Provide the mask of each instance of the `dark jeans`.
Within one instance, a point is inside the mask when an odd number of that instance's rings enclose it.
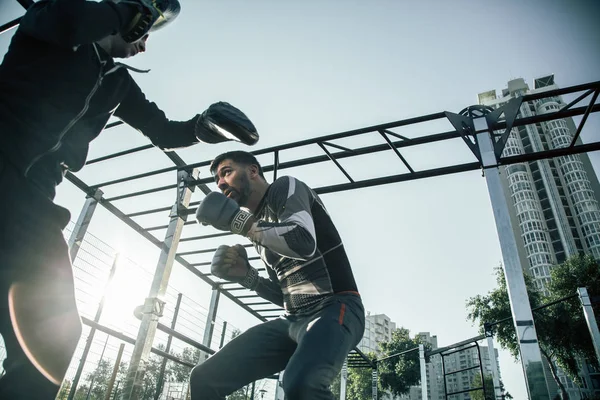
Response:
[[[0,399],[54,399],[61,383],[81,333],[81,326],[75,302],[72,271],[67,247],[62,232],[70,218],[69,212],[55,204],[27,181],[0,153],[0,331],[6,347],[7,357],[3,364],[5,373],[0,380]]]
[[[329,387],[336,375],[340,370],[347,355],[359,342],[364,332],[365,321],[364,310],[360,296],[353,294],[338,294],[331,298],[323,308],[311,315],[300,317],[285,317],[263,323],[253,327],[234,339],[206,361],[193,369],[190,378],[192,400],[217,400],[254,381],[268,377],[285,369],[282,383],[287,400],[307,400],[334,399]]]

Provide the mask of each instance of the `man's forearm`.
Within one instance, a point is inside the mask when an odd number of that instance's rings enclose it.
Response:
[[[294,222],[273,223],[269,223],[259,220],[253,224],[246,235],[250,240],[263,246],[283,256],[291,258],[305,260],[311,257],[314,253],[316,249],[316,240],[309,230]]]
[[[268,301],[281,307],[283,307],[283,294],[279,285],[271,280],[261,277],[259,277],[258,283],[255,289],[254,289],[259,296]]]

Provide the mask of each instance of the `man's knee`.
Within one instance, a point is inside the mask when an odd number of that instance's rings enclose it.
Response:
[[[194,367],[191,372],[190,377],[190,383],[192,394],[194,395],[194,399],[199,398],[197,396],[214,391],[211,385],[212,380],[209,374],[209,369],[205,367],[205,364],[201,364]]]
[[[301,370],[293,371],[285,371],[282,385],[287,399],[292,400],[303,400],[315,398],[316,394],[328,391],[334,376],[331,371],[317,368],[302,368]]]

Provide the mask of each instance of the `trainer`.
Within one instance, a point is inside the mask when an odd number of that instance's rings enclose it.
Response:
[[[181,10],[177,0],[88,1],[80,0],[39,0],[28,9],[14,35],[0,68],[0,329],[6,347],[5,373],[0,380],[0,399],[55,399],[81,334],[81,323],[75,303],[72,269],[62,231],[70,219],[69,211],[54,204],[55,189],[67,171],[77,171],[84,166],[90,141],[99,135],[110,117],[114,115],[141,132],[156,146],[165,150],[188,146],[199,142],[216,143],[234,139],[250,145],[259,140],[255,128],[242,112],[226,103],[215,103],[204,112],[186,121],[170,121],[155,103],[148,101],[130,74],[131,68],[113,59],[131,57],[146,50],[148,35],[173,20]]]

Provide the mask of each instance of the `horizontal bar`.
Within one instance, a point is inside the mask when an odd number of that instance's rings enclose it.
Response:
[[[115,201],[134,197],[139,196],[155,193],[161,191],[163,191],[177,188],[177,184],[169,184],[171,185],[167,185],[150,189],[145,190],[126,194],[117,196],[110,198],[106,198],[107,201]]]
[[[238,299],[247,298],[254,298],[261,297],[256,294],[251,294],[253,295],[248,295],[234,296]]]
[[[479,341],[486,338],[486,336],[485,335],[481,335],[450,345],[427,352],[426,353],[427,356],[429,356],[441,353],[464,345]]]
[[[146,231],[149,232],[154,230],[158,230],[167,229],[168,227],[168,225],[159,225],[161,226],[157,226],[146,228],[142,228]],[[186,221],[184,224],[184,226],[195,224],[197,224],[197,222],[196,220],[192,220],[190,221]]]
[[[159,322],[158,323],[157,328],[162,331],[184,342],[193,346],[198,349],[210,354],[214,354],[216,351],[182,334]]]
[[[244,303],[249,306],[258,305],[268,305],[273,304],[273,303],[266,301],[264,302],[247,303]]]
[[[270,153],[276,151],[280,151],[303,146],[325,141],[329,141],[337,139],[350,137],[362,134],[374,132],[381,130],[418,123],[426,122],[435,120],[445,118],[445,112],[437,112],[439,113],[430,114],[378,125],[371,126],[355,130],[347,131],[304,140],[267,148],[252,152],[252,154],[256,156]],[[211,161],[205,161],[187,165],[190,167],[200,167],[210,165]]]
[[[155,148],[155,146],[151,144],[147,145],[146,145],[134,148],[111,154],[93,159],[90,160],[85,163],[85,165],[88,165],[111,159],[141,151],[153,148]]]
[[[156,208],[154,209],[137,212],[126,214],[126,216],[131,218],[134,217],[151,214],[159,212],[170,211],[172,208],[172,206],[164,206],[166,207]]]
[[[476,345],[478,344],[474,343],[473,344],[453,350],[448,350],[448,352],[442,355],[445,356],[449,356],[449,355],[465,351],[471,348],[476,347],[478,346]]]
[[[206,235],[191,237],[184,238],[180,239],[180,242],[191,241],[206,239],[220,237],[235,235],[231,232],[221,232],[223,233],[218,233]]]
[[[11,21],[0,26],[0,34],[2,34],[18,26],[22,17],[19,17]]]
[[[218,249],[216,248],[210,248],[208,249],[196,250],[192,251],[177,253],[178,256],[190,255],[197,254],[207,253],[214,252]],[[244,244],[246,245],[241,245],[245,248],[253,248],[254,244]]]
[[[482,366],[479,365],[475,365],[477,366],[468,367],[458,370],[450,372],[446,372],[445,375],[446,376],[447,376],[459,373],[464,372],[469,370],[478,369]]]
[[[379,362],[392,358],[396,357],[413,352],[419,350],[419,347],[415,347],[415,348],[408,349],[404,351],[394,354],[390,355],[380,359],[377,359],[377,362]]]
[[[136,340],[122,333],[110,328],[104,326],[83,316],[81,318],[83,323],[118,339],[126,342],[133,345],[136,343]],[[192,368],[196,365],[180,359],[170,354],[156,348],[152,347],[151,352],[175,362]]]
[[[474,391],[483,390],[483,386],[476,388],[472,388],[455,392],[448,393],[447,396],[455,395],[465,393]]]

